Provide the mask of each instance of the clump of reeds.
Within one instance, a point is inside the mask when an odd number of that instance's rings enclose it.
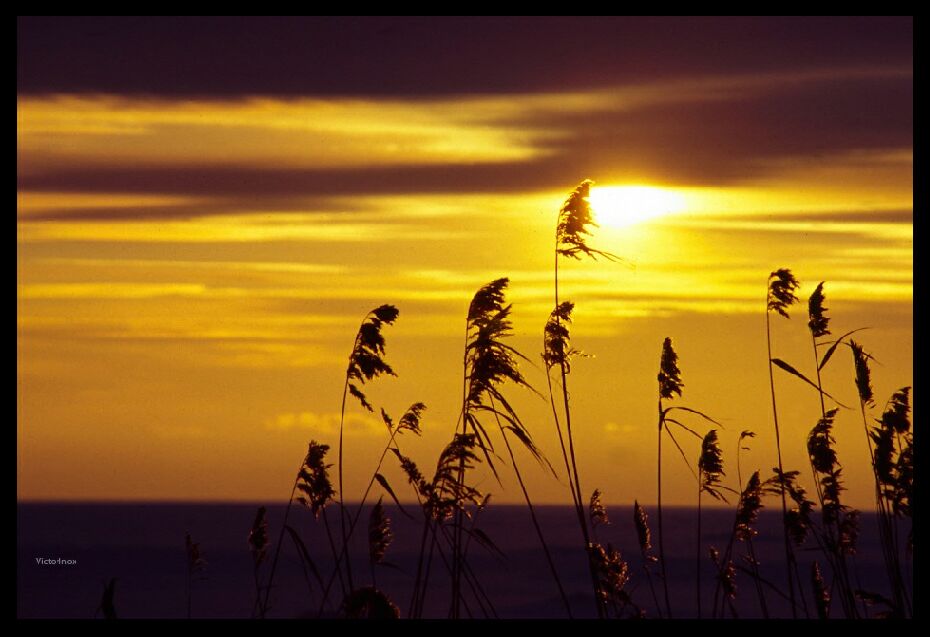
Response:
[[[800,472],[795,470],[782,472],[778,467],[772,467],[773,475],[764,483],[763,488],[765,492],[775,495],[784,495],[792,501],[792,506],[787,510],[783,519],[786,532],[791,543],[787,567],[792,578],[796,578],[796,584],[799,593],[796,598],[791,598],[793,613],[797,613],[795,606],[796,600],[800,599],[801,606],[807,616],[807,606],[803,593],[797,560],[793,549],[802,547],[813,528],[813,515],[815,503],[807,497],[807,492],[798,480]]]
[[[310,567],[320,579],[299,536],[288,524],[292,503],[296,501],[308,507],[316,518],[322,513],[328,541],[335,560],[335,574],[324,588],[321,612],[328,598],[330,587],[338,574],[345,595],[354,588],[349,553],[349,539],[364,505],[364,498],[349,528],[345,528],[349,516],[344,504],[343,483],[343,447],[346,400],[350,394],[358,400],[361,406],[370,412],[375,411],[360,386],[382,375],[397,375],[385,359],[385,340],[381,332],[384,325],[392,325],[400,313],[395,306],[384,304],[370,311],[362,321],[355,338],[346,371],[340,413],[338,457],[338,493],[334,488],[328,474],[329,464],[324,464],[324,458],[330,447],[312,441],[298,472],[285,512],[284,519],[272,563],[265,605],[272,586],[280,553],[284,532],[288,531],[296,544],[304,566]],[[324,507],[337,496],[339,497],[341,550],[337,549]],[[418,433],[418,418],[423,408],[422,403],[416,403],[401,420],[400,425],[392,432],[390,445],[398,431],[414,430]],[[376,472],[368,486],[369,491],[375,479],[382,476]],[[381,409],[382,417],[389,421],[389,416]],[[345,578],[341,571],[345,564]],[[302,495],[295,498],[298,489]],[[390,491],[390,486],[385,484],[386,490]],[[389,430],[394,426],[389,422]]]
[[[268,583],[266,587],[263,609],[267,610],[285,532],[288,532],[296,545],[304,567],[311,569],[319,580],[319,574],[298,534],[288,523],[291,505],[295,502],[310,510],[316,519],[322,512],[330,547],[335,557],[335,545],[325,512],[326,505],[332,501],[336,495],[328,471],[331,465],[326,463],[325,458],[330,446],[311,440],[308,445],[308,450],[298,470],[285,513],[271,565]],[[298,491],[301,495],[295,497]]]
[[[761,585],[761,580],[752,540],[758,534],[754,527],[759,511],[763,508],[762,499],[762,484],[758,470],[752,474],[739,495],[732,531],[721,561],[711,555],[717,569],[717,584],[715,591],[713,606],[713,617],[723,616],[724,610],[722,603],[727,602],[732,615],[736,616],[733,601],[736,593],[735,570],[732,560],[734,546],[737,541],[746,544],[746,552],[742,559],[749,564],[750,572],[755,587],[760,609],[764,617],[768,618],[768,611]],[[743,431],[740,436],[740,443],[753,432]],[[719,610],[718,605],[721,591],[725,592]]]
[[[427,405],[421,402],[416,402],[409,406],[405,412],[397,422],[381,407],[381,417],[387,428],[389,436],[380,456],[376,467],[362,496],[357,509],[347,531],[345,540],[342,545],[335,562],[334,570],[324,590],[320,613],[328,599],[330,589],[334,580],[338,575],[341,579],[341,563],[347,556],[348,547],[372,488],[376,481],[385,492],[392,498],[402,512],[404,512],[393,489],[387,479],[380,471],[388,451],[399,453],[398,447],[398,436],[406,431],[417,436],[421,435],[421,420]]]
[[[466,482],[466,472],[474,467],[479,460],[476,451],[478,445],[475,433],[455,433],[452,439],[441,452],[433,478],[430,482],[420,482],[423,497],[424,523],[410,616],[417,617],[421,614],[426,595],[433,552],[437,546],[437,540],[441,535],[449,541],[453,551],[452,561],[449,566],[454,590],[451,614],[461,601],[461,588],[456,586],[457,578],[465,577],[466,566],[463,558],[464,546],[455,533],[465,533],[464,520],[470,516],[467,506],[482,503],[481,491]],[[451,530],[445,528],[445,522],[455,519]],[[427,555],[427,542],[431,537],[430,547]],[[408,461],[408,470],[416,467]]]
[[[909,388],[902,388],[891,397],[881,419],[876,420],[877,425],[870,430],[867,421],[867,411],[874,403],[874,399],[869,362],[872,357],[857,342],[850,340],[848,344],[852,352],[855,372],[855,383],[859,396],[860,410],[873,470],[878,522],[884,562],[892,593],[891,614],[900,618],[912,612],[910,601],[905,585],[901,566],[897,522],[899,516],[910,515],[910,493],[913,477],[913,457],[910,424],[907,415],[909,411]]]
[[[833,572],[844,612],[850,619],[858,616],[853,588],[849,575],[845,556],[855,554],[855,545],[858,534],[858,512],[842,504],[840,495],[844,488],[842,482],[842,470],[833,447],[835,441],[832,433],[833,423],[837,410],[831,409],[825,413],[808,435],[807,448],[821,506],[823,524],[822,541],[824,552]]]
[[[548,466],[519,416],[502,392],[502,386],[507,382],[534,391],[519,369],[519,362],[527,358],[503,341],[512,331],[510,319],[511,305],[506,303],[505,292],[510,280],[502,277],[484,286],[476,292],[469,307],[466,323],[466,337],[463,372],[462,434],[471,432],[491,471],[497,476],[497,470],[493,458],[494,447],[484,417],[493,418],[505,446],[540,541],[567,612],[571,617],[571,609],[557,573],[509,438],[514,437],[538,461]],[[458,510],[455,515],[453,557],[453,617],[457,617],[462,571],[462,547],[464,511]]]
[[[632,600],[626,588],[630,578],[629,573],[629,566],[620,553],[609,542],[606,548],[597,542],[593,542],[589,548],[588,554],[592,569],[597,579],[597,592],[600,598],[601,605],[615,618],[631,617],[643,617],[642,611]]]

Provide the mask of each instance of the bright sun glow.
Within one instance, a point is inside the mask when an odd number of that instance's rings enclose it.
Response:
[[[591,190],[590,200],[594,213],[595,221],[602,226],[611,227],[624,227],[665,215],[683,211],[686,206],[685,197],[680,193],[663,188],[644,186],[619,186],[615,187],[596,187]]]

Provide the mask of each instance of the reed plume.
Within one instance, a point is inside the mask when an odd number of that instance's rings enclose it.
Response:
[[[775,271],[769,275],[767,303],[767,311],[774,311],[786,318],[790,318],[788,311],[789,306],[797,302],[798,299],[794,292],[798,289],[799,283],[789,269],[782,268]]]
[[[606,508],[602,500],[602,495],[599,489],[595,489],[592,493],[589,503],[589,516],[591,523],[593,529],[600,525],[608,525],[610,524]]]
[[[267,609],[285,531],[289,530],[288,521],[292,503],[296,502],[309,509],[317,519],[324,508],[336,496],[328,472],[331,464],[325,464],[325,457],[330,447],[312,440],[308,443],[308,450],[298,471],[285,513],[271,565],[268,584],[266,588],[263,608]],[[330,536],[331,547],[335,556],[335,549]],[[298,490],[302,495],[294,497]],[[328,537],[329,533],[328,521],[326,522]]]
[[[828,328],[829,317],[825,316],[825,312],[828,308],[824,307],[825,295],[823,290],[824,282],[822,281],[817,286],[815,290],[808,299],[808,326],[814,339],[831,334]]]
[[[659,560],[649,552],[652,550],[651,538],[651,534],[648,522],[648,515],[644,508],[634,499],[633,517],[634,523],[637,533],[638,542],[643,562],[643,569],[646,575],[652,597],[659,617],[662,618],[663,614],[658,599],[652,579],[649,565]]]
[[[663,348],[660,363],[660,370],[657,377],[659,384],[659,392],[660,398],[667,399],[673,399],[675,394],[682,396],[682,389],[684,385],[681,379],[681,373],[678,367],[678,357],[672,345],[670,338],[666,337],[663,343]]]
[[[894,423],[901,423],[900,414],[906,415],[906,392],[896,400],[892,397],[887,421],[892,426],[885,426],[884,419],[877,421],[879,426],[870,431],[867,421],[867,410],[875,404],[869,362],[873,358],[857,341],[851,340],[847,343],[852,353],[855,375],[854,379],[858,395],[861,415],[873,472],[878,523],[885,567],[892,594],[892,613],[897,616],[904,616],[909,603],[903,580],[897,545],[897,534],[891,504],[887,496],[888,484],[893,484]]]
[[[519,416],[501,390],[501,386],[507,381],[534,391],[519,369],[519,360],[527,360],[525,356],[504,342],[513,329],[510,319],[512,306],[506,303],[505,294],[510,279],[499,278],[480,288],[471,301],[466,321],[463,367],[463,393],[461,417],[463,435],[473,435],[477,447],[495,476],[499,474],[492,456],[494,448],[484,421],[484,416],[493,417],[509,450],[508,434],[513,435],[540,463],[545,461]],[[452,618],[458,618],[461,598],[460,584],[463,570],[463,510],[458,508],[455,512],[453,557],[453,587]],[[511,460],[518,477],[523,482],[511,451]],[[464,478],[465,464],[459,469],[460,479]],[[524,495],[528,498],[524,485]]]
[[[597,542],[592,542],[588,552],[590,562],[598,583],[597,590],[604,608],[612,611],[614,617],[619,618],[631,615],[635,617],[642,617],[642,610],[633,603],[629,593],[625,588],[629,581],[629,566],[620,553],[609,544],[606,548]]]
[[[325,457],[329,449],[329,445],[319,444],[315,441],[311,441],[302,466],[298,473],[298,482],[297,489],[303,494],[294,500],[310,509],[314,517],[318,517],[323,508],[334,498],[335,493],[327,470],[333,465],[325,463]]]
[[[368,532],[369,560],[371,569],[372,585],[376,586],[375,566],[382,563],[388,548],[394,537],[391,527],[390,519],[385,513],[381,497],[372,509],[369,517]]]
[[[584,255],[595,259],[599,256],[612,260],[617,260],[616,255],[593,248],[587,245],[585,237],[592,235],[589,226],[599,227],[594,221],[590,204],[590,188],[595,182],[586,179],[579,184],[568,197],[559,212],[556,230],[556,255],[579,259]]]
[[[873,471],[880,535],[887,574],[891,585],[893,604],[892,613],[896,616],[905,616],[905,611],[912,612],[901,566],[898,531],[898,517],[912,517],[913,463],[913,440],[909,416],[909,387],[903,388],[894,393],[887,403],[881,418],[875,420],[876,425],[869,429],[866,424],[866,409],[874,402],[868,360],[872,358],[853,340],[849,344],[853,354],[855,371],[855,380],[860,400],[860,410],[866,431]],[[908,541],[908,551],[912,542],[912,531]]]

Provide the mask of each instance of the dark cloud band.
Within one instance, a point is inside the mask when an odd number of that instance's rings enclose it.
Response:
[[[86,17],[20,17],[17,25],[17,91],[31,94],[56,92],[202,96],[265,95],[374,95],[417,96],[488,93],[559,92],[615,84],[715,73],[763,72],[869,64],[897,66],[911,64],[913,27],[911,18],[602,18],[401,18]]]

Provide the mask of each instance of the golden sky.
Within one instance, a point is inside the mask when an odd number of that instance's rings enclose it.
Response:
[[[574,363],[569,379],[583,490],[602,489],[608,505],[655,501],[656,376],[663,337],[672,337],[686,384],[681,403],[719,419],[728,484],[735,487],[736,436],[746,428],[758,434],[740,460],[743,475],[775,465],[763,312],[768,272],[788,266],[802,282],[802,301],[824,280],[833,334],[868,326],[859,339],[872,354],[877,416],[892,392],[913,382],[912,66],[876,53],[873,59],[814,58],[810,65],[787,59],[777,68],[704,68],[682,72],[503,90],[481,86],[423,93],[318,89],[303,95],[120,90],[105,84],[20,86],[17,114],[18,498],[25,500],[283,500],[310,438],[336,446],[346,358],[365,312],[385,302],[400,308],[398,323],[385,329],[388,359],[399,375],[368,385],[369,398],[397,418],[414,401],[426,402],[422,439],[403,439],[401,448],[427,469],[452,433],[460,407],[462,332],[470,297],[482,284],[507,275],[514,327],[512,343],[530,359],[523,372],[541,392],[546,384],[540,359],[543,325],[552,306],[552,239],[559,205],[583,178],[596,180],[592,199],[600,225],[589,242],[627,262],[561,262],[560,295],[576,303],[572,342],[590,356]],[[817,395],[794,377],[776,375],[786,468],[797,468],[810,485],[803,440],[820,415]],[[379,420],[350,403],[346,426],[346,498],[360,496],[388,435]],[[843,411],[836,421],[837,450],[848,483],[847,503],[868,509],[874,497],[859,410]],[[774,354],[812,375],[814,371],[804,303],[786,320],[774,316]],[[547,403],[521,389],[506,389],[538,443],[556,465],[558,445]],[[857,405],[850,355],[840,350],[823,377],[826,389],[847,405]],[[673,449],[665,457],[668,502],[694,504],[695,482]],[[566,504],[567,487],[523,458],[535,500]],[[486,475],[480,484],[500,502],[518,502],[520,494],[505,474],[502,486]],[[679,438],[693,465],[699,441]],[[403,478],[393,465],[385,473],[401,493]]]

